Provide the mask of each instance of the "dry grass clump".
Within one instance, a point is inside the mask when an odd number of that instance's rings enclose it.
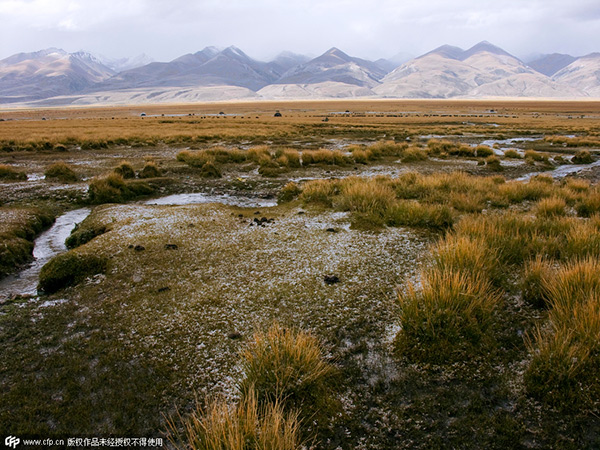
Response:
[[[458,235],[454,233],[449,233],[446,237],[433,246],[431,250],[431,264],[433,268],[441,273],[460,273],[465,275],[474,279],[482,278],[494,282],[498,282],[501,277],[501,273],[497,259],[496,250],[489,247],[484,239]]]
[[[508,212],[503,214],[477,215],[465,216],[456,224],[455,229],[457,234],[483,240],[487,243],[489,247],[497,250],[499,261],[503,264],[514,264],[519,265],[536,253],[541,245],[539,233],[533,219],[514,212]]]
[[[153,188],[143,181],[126,181],[119,175],[112,173],[106,176],[93,179],[90,184],[88,190],[88,201],[92,204],[115,203],[120,203],[141,196],[149,195],[155,192]]]
[[[284,411],[281,404],[277,402],[260,405],[254,390],[250,389],[238,404],[231,405],[223,398],[216,398],[209,401],[205,408],[198,407],[184,422],[184,429],[183,433],[178,432],[176,426],[173,422],[169,422],[171,444],[177,449],[196,450],[299,450],[301,446],[299,419],[297,413]]]
[[[509,149],[505,151],[504,152],[504,156],[505,158],[516,159],[520,159],[523,157],[514,149]]]
[[[275,323],[265,332],[255,333],[252,341],[241,354],[244,377],[239,386],[243,397],[247,397],[255,392],[258,405],[272,404],[281,405],[285,411],[297,411],[302,419],[313,420],[327,416],[332,406],[332,382],[336,372],[335,368],[324,360],[323,353],[317,339],[306,332],[285,328]]]
[[[443,229],[451,227],[454,222],[454,215],[450,207],[443,205],[421,203],[414,201],[398,201],[387,211],[386,218],[386,223],[391,226],[410,226],[437,229]]]
[[[496,156],[494,155],[490,155],[492,156],[488,156],[485,160],[485,163],[488,168],[493,171],[498,172],[503,170],[500,159]]]
[[[478,158],[481,157],[486,158],[486,157],[494,155],[494,153],[493,149],[487,146],[483,145],[478,145],[480,146],[475,147],[475,154]]]
[[[571,162],[575,164],[590,164],[594,161],[589,151],[585,150],[580,150],[572,157]]]
[[[427,150],[430,155],[439,156],[445,156],[450,155],[454,156],[471,157],[475,157],[475,148],[467,145],[446,140],[430,139],[427,143]]]
[[[354,177],[343,179],[340,184],[341,188],[338,202],[336,202],[338,208],[343,210],[368,214],[378,215],[383,217],[388,209],[394,204],[396,197],[393,189],[386,183],[387,179],[369,179]]]
[[[589,217],[600,212],[600,192],[595,190],[586,194],[581,196],[575,206],[575,210],[580,217]]]
[[[452,192],[449,199],[451,206],[458,211],[469,213],[480,213],[486,206],[487,200],[486,195],[478,191],[472,193],[456,192]]]
[[[360,149],[356,149],[352,151],[352,157],[357,164],[367,164],[372,158],[373,160],[373,154],[368,150]]]
[[[537,256],[525,264],[521,289],[523,300],[536,307],[540,308],[548,306],[548,296],[546,290],[546,286],[551,277],[554,272],[553,264],[548,260],[540,255]]]
[[[22,181],[27,179],[27,175],[25,173],[15,170],[12,166],[4,164],[0,164],[0,180]]]
[[[304,166],[321,164],[326,165],[334,165],[343,166],[348,164],[351,162],[351,158],[343,154],[341,151],[337,150],[320,149],[318,150],[306,150],[302,152],[302,165]]]
[[[563,259],[574,259],[589,256],[600,257],[600,232],[597,226],[591,221],[584,221],[576,220],[571,223],[566,235],[566,241],[563,246],[562,251],[562,255]]]
[[[408,286],[406,292],[399,294],[401,329],[396,338],[397,349],[402,354],[418,360],[433,361],[442,361],[465,357],[469,353],[473,353],[480,346],[492,324],[493,314],[499,300],[490,283],[481,277],[449,270],[440,270],[435,268],[422,275],[422,287],[419,291],[412,285]]]
[[[145,164],[143,168],[140,172],[139,174],[139,178],[153,178],[160,177],[161,175],[161,171],[160,169],[155,162],[150,161]]]
[[[581,408],[597,408],[600,391],[600,383],[595,375],[600,367],[600,279],[598,275],[600,268],[600,261],[595,258],[587,258],[569,263],[558,269],[545,284],[550,309],[549,318],[551,327],[547,329],[538,328],[527,345],[534,356],[525,374],[525,382],[530,393],[562,409]]]
[[[590,182],[587,180],[576,178],[567,178],[565,181],[564,186],[568,189],[576,193],[581,193],[588,192],[590,188]]]
[[[122,161],[119,166],[118,166],[112,171],[115,173],[119,175],[124,179],[130,179],[135,178],[135,172],[132,166],[129,162],[125,161]]]
[[[259,163],[261,159],[267,158],[271,160],[271,154],[267,146],[255,146],[248,149],[247,154],[247,159]]]
[[[404,152],[408,148],[408,144],[404,142],[399,143],[389,140],[385,141],[380,141],[368,147],[368,152],[369,150],[373,158],[377,158],[383,156],[402,156]]]
[[[600,147],[600,138],[595,136],[583,137],[576,137],[554,136],[548,136],[543,139],[552,144],[559,144],[563,145],[567,147]]]
[[[202,177],[207,178],[221,178],[222,175],[220,170],[218,166],[212,160],[208,160],[201,168],[200,173]]]
[[[340,182],[336,180],[315,180],[309,182],[304,185],[300,199],[305,203],[315,203],[330,207],[333,207],[333,198],[340,193]]]
[[[293,200],[299,196],[302,192],[302,190],[297,183],[293,182],[289,182],[282,188],[279,194],[278,198],[278,202],[281,203],[289,202]]]
[[[535,213],[537,217],[541,217],[543,218],[563,216],[566,215],[566,203],[564,199],[559,197],[554,196],[542,199],[538,201],[534,208]]]
[[[301,167],[301,161],[300,154],[297,150],[293,149],[280,149],[275,152],[276,161],[280,166],[292,168],[297,168]]]
[[[524,154],[525,159],[530,162],[539,162],[548,163],[549,159],[548,155],[532,150],[526,150]]]
[[[405,150],[402,155],[401,160],[403,163],[412,162],[423,161],[428,159],[427,152],[417,147],[410,147]]]
[[[498,186],[498,194],[506,199],[511,204],[521,203],[525,201],[536,201],[545,197],[549,197],[555,193],[555,188],[544,180],[532,178],[527,183],[521,182],[508,182]]]
[[[55,179],[65,183],[70,182],[74,182],[79,180],[78,176],[72,168],[71,166],[63,162],[58,162],[51,165],[45,170],[44,174],[47,179]]]
[[[214,160],[215,159],[204,150],[198,151],[191,151],[185,150],[178,153],[176,157],[178,161],[184,162],[192,167],[201,167],[210,160]]]

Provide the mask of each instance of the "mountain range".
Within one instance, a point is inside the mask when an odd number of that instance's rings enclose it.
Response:
[[[334,47],[316,58],[285,52],[269,62],[256,61],[234,46],[223,49],[207,47],[196,53],[187,54],[168,62],[154,62],[145,55],[117,60],[93,55],[86,52],[69,53],[53,48],[31,53],[19,53],[0,61],[0,103],[32,106],[106,104],[170,103],[244,99],[389,98],[486,98],[493,97],[600,98],[600,52],[578,57],[561,54],[543,55],[527,63],[485,40],[466,50],[447,44],[418,57],[399,63],[399,59],[370,61],[353,57]]]

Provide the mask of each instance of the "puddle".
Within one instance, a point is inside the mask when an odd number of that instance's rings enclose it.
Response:
[[[562,165],[551,171],[547,171],[530,173],[521,177],[516,179],[516,181],[526,181],[535,176],[543,174],[552,176],[554,178],[563,178],[567,175],[577,173],[588,168],[600,166],[600,159],[590,164],[580,165]]]
[[[44,232],[35,240],[33,253],[34,261],[25,269],[19,273],[7,277],[0,281],[0,301],[8,299],[15,295],[37,295],[37,286],[40,272],[42,267],[53,257],[67,250],[65,245],[65,241],[76,224],[84,220],[92,211],[88,208],[84,208],[68,212],[56,219],[54,225],[49,229]]]
[[[479,145],[487,146],[493,149],[495,155],[499,156],[503,156],[505,150],[512,149],[516,150],[522,157],[524,155],[524,151],[519,149],[515,149],[513,145],[524,142],[529,142],[541,140],[541,138],[521,137],[515,137],[517,138],[512,138],[500,140],[496,139],[490,139],[482,141]],[[493,148],[497,144],[501,148]]]

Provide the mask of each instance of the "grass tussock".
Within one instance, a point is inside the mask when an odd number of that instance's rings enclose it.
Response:
[[[278,202],[281,203],[289,202],[293,200],[299,196],[302,192],[302,190],[297,183],[293,182],[289,182],[282,188],[279,194],[278,198]]]
[[[259,404],[256,393],[253,389],[249,389],[245,396],[236,405],[231,405],[223,398],[210,399],[204,408],[199,407],[185,420],[183,433],[178,432],[175,424],[170,421],[169,426],[171,432],[170,439],[175,448],[183,450],[261,450],[265,449],[280,450],[297,450],[301,449],[300,425],[297,413],[284,411],[280,402]]]
[[[120,176],[124,179],[131,179],[135,178],[135,172],[132,165],[128,162],[127,161],[123,161],[112,171],[115,173]]]
[[[71,166],[63,162],[58,162],[51,165],[45,170],[44,174],[47,179],[57,180],[65,183],[78,181],[79,177],[76,173]]]
[[[575,164],[590,164],[594,161],[589,151],[585,150],[580,150],[572,157],[571,162]]]
[[[413,201],[399,201],[388,210],[386,216],[386,223],[391,226],[410,226],[435,229],[443,229],[451,227],[454,222],[454,215],[450,207],[443,205],[433,205],[421,203]]]
[[[504,156],[505,158],[514,159],[522,159],[522,157],[519,153],[519,152],[514,149],[509,149],[505,151],[504,152]]]
[[[486,279],[492,282],[498,282],[502,275],[497,262],[496,250],[489,248],[485,240],[481,238],[475,238],[449,233],[445,237],[432,247],[431,266],[441,273],[460,273],[465,275],[474,279],[481,278]]]
[[[550,310],[549,314],[550,328],[544,329],[538,328],[528,342],[529,349],[533,356],[530,364],[525,373],[525,381],[529,393],[561,409],[596,409],[599,403],[600,385],[596,375],[600,365],[600,280],[598,276],[600,261],[595,258],[587,258],[568,263],[558,269],[545,283]]]
[[[543,163],[547,163],[549,162],[549,158],[547,154],[541,153],[534,150],[526,150],[524,154],[524,156],[525,160],[531,163],[538,162]]]
[[[474,147],[456,142],[454,142],[447,140],[430,139],[427,143],[427,150],[430,155],[441,157],[448,156],[471,157],[475,157],[476,151]]]
[[[559,197],[548,197],[538,201],[534,208],[535,213],[537,217],[546,218],[553,217],[557,217],[566,215],[566,209],[567,205],[564,199]]]
[[[432,269],[422,275],[422,287],[419,291],[412,285],[408,285],[406,291],[399,294],[401,329],[396,338],[397,350],[412,359],[424,361],[443,361],[464,358],[468,353],[476,352],[492,324],[493,312],[499,301],[489,282],[480,277],[454,271]]]
[[[487,146],[484,145],[480,145],[475,148],[475,155],[479,158],[486,158],[489,156],[495,155],[493,149]]]
[[[423,161],[428,159],[427,152],[417,147],[410,147],[405,150],[401,156],[401,161],[405,163]]]
[[[106,271],[108,262],[105,258],[99,256],[80,253],[73,251],[58,255],[43,266],[40,275],[38,289],[46,293],[53,293],[63,288],[77,284],[89,277]]]
[[[15,181],[22,181],[27,179],[27,175],[24,173],[15,169],[12,166],[4,164],[0,164],[0,180]]]
[[[142,170],[141,170],[139,174],[139,178],[156,178],[161,176],[162,174],[161,170],[155,162],[150,161],[145,164]]]
[[[547,285],[554,272],[553,264],[548,260],[537,254],[535,258],[525,263],[523,277],[521,284],[521,294],[523,300],[537,308],[547,307],[548,303]]]
[[[600,147],[600,138],[592,136],[588,137],[577,137],[555,136],[546,136],[544,140],[554,145],[563,145],[566,147]]]
[[[142,196],[151,195],[155,190],[144,181],[126,181],[119,175],[113,173],[106,176],[93,179],[89,186],[88,193],[88,202],[92,204],[115,203],[121,203]]]
[[[333,387],[332,382],[336,372],[335,368],[324,360],[323,353],[316,338],[306,332],[285,328],[275,323],[265,332],[256,333],[251,343],[241,354],[244,377],[240,384],[240,391],[245,398],[255,392],[258,405],[279,404],[287,411],[297,411],[301,417],[310,420],[324,419],[331,411],[333,404],[332,391]]]
[[[317,165],[331,165],[344,166],[351,163],[352,159],[338,150],[318,149],[320,150],[306,150],[302,152],[302,166]]]
[[[590,217],[600,212],[600,192],[594,191],[580,197],[578,201],[575,206],[575,210],[580,217]],[[583,190],[579,192],[585,193],[586,191]]]

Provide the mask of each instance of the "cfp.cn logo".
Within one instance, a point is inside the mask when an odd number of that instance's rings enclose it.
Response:
[[[20,439],[16,437],[12,436],[8,436],[5,440],[5,445],[10,448],[16,449],[17,445],[20,443]]]

